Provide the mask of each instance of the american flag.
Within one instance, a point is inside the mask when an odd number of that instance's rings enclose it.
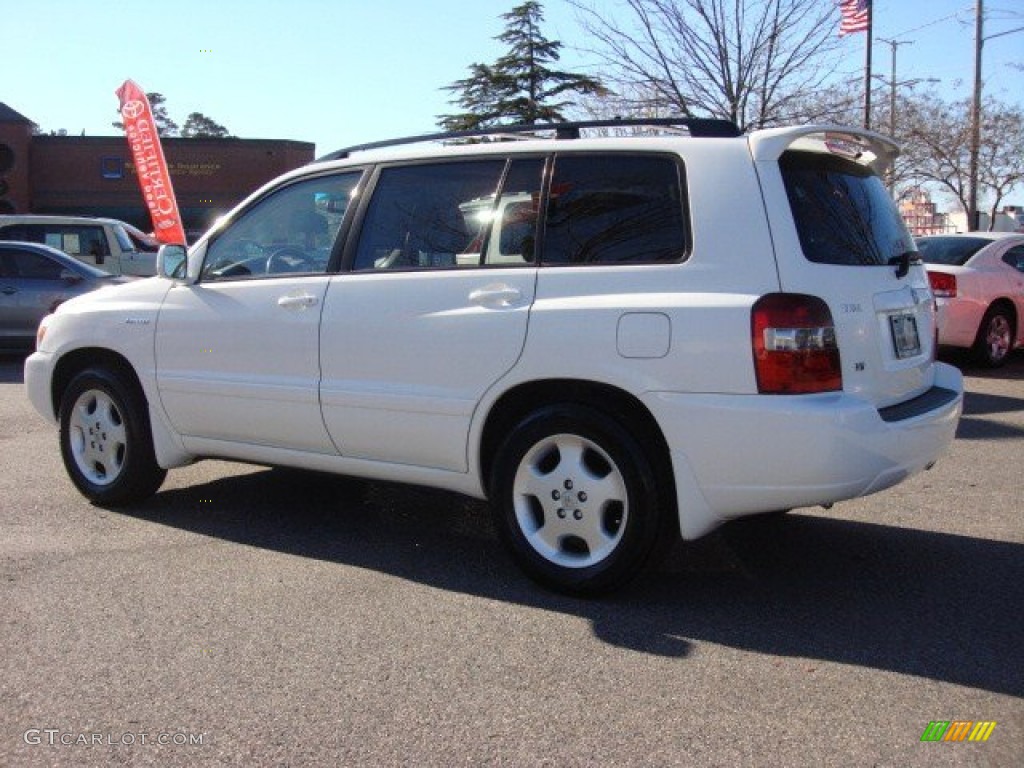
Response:
[[[840,0],[841,18],[840,35],[866,31],[868,29],[870,14],[870,0]]]

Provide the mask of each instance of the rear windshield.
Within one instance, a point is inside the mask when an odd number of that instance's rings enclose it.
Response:
[[[871,170],[852,161],[837,156],[811,152],[787,151],[780,159],[780,166],[804,255],[812,262],[850,266],[869,266],[886,265],[907,252],[915,251],[914,242],[883,183]]]
[[[992,241],[984,238],[962,237],[930,237],[917,240],[917,248],[923,260],[927,263],[955,266],[962,266],[980,249]]]

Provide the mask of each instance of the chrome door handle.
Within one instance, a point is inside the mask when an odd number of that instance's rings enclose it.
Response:
[[[280,297],[277,301],[278,306],[288,309],[304,309],[315,305],[318,301],[317,297],[309,294],[302,294],[300,295],[288,295]]]
[[[5,295],[9,296],[17,293],[17,289],[11,286],[4,286],[0,291]]]
[[[478,305],[507,307],[522,298],[522,293],[514,287],[503,284],[489,285],[472,291],[469,295],[469,301]]]

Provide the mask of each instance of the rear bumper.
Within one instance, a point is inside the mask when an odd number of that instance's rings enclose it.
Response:
[[[904,404],[880,411],[871,404],[844,393],[803,396],[694,395],[673,393],[652,393],[645,401],[662,426],[672,453],[681,531],[685,539],[700,537],[728,519],[781,509],[828,504],[881,491],[931,466],[948,448],[954,438],[963,403],[963,377],[955,367],[937,363],[934,389]]]

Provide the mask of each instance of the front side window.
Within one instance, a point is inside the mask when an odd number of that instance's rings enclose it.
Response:
[[[25,224],[5,228],[1,239],[18,240],[45,244],[77,257],[92,256],[99,264],[110,253],[104,233],[100,226],[85,225]]]
[[[670,156],[609,155],[562,155],[557,157],[551,183],[542,257],[543,264],[570,265],[674,262],[684,259],[688,250],[681,172],[677,160]]]
[[[229,224],[208,246],[200,280],[219,280],[297,274],[321,274],[327,271],[332,251],[350,203],[355,196],[361,176],[361,171],[321,176],[296,182],[273,192],[255,203]]]
[[[807,259],[817,263],[850,266],[871,266],[886,265],[908,252],[916,251],[913,240],[880,178],[869,169],[853,161],[838,156],[812,152],[788,151],[783,154],[779,163],[802,249]]]
[[[125,229],[125,228],[119,225],[115,225],[112,227],[114,235],[122,252],[132,252],[136,250],[135,246]]]

